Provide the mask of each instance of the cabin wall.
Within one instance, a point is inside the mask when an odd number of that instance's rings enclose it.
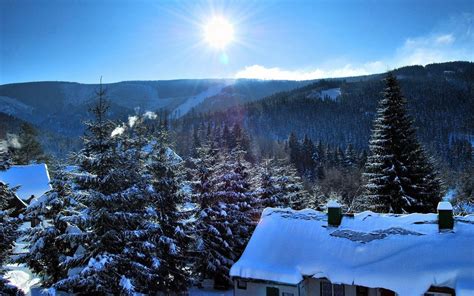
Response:
[[[281,296],[285,293],[290,293],[294,296],[310,296],[307,294],[299,294],[299,290],[300,290],[298,286],[282,285],[271,283],[251,281],[251,280],[234,279],[234,296],[267,296],[267,287],[271,287],[279,289],[279,296]],[[238,281],[245,282],[246,284],[246,289],[242,289],[238,287]],[[292,295],[287,295],[290,296]]]
[[[267,282],[257,281],[242,279],[234,279],[234,296],[267,296],[267,287],[277,288],[279,292],[278,296],[283,296],[283,293],[290,293],[294,296],[321,296],[321,282],[329,282],[324,279],[307,278],[296,286],[286,285]],[[357,287],[353,285],[344,285],[344,296],[357,296]],[[368,288],[368,296],[381,296],[379,289],[375,288]],[[239,281],[247,287],[244,288],[239,288]],[[290,294],[285,296],[291,296]]]
[[[321,282],[326,281],[324,282],[328,282],[329,281],[322,279],[308,278],[302,283],[302,287],[303,285],[305,289],[305,296],[321,296]],[[357,294],[356,286],[350,285],[344,285],[344,296],[356,296]],[[374,288],[369,288],[368,291],[368,296],[378,296],[378,289]]]

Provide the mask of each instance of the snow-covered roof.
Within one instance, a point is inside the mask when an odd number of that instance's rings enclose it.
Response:
[[[327,217],[325,213],[307,209],[299,211],[267,208],[263,212],[262,217],[241,258],[231,267],[230,276],[255,279],[291,284],[297,284],[306,276],[318,278],[328,278],[331,282],[394,290],[400,295],[423,295],[431,286],[450,287],[456,290],[457,295],[474,295],[474,216],[456,217],[453,231],[439,233],[436,214],[422,214],[394,215],[365,212],[349,217],[345,216],[339,227],[327,227]]]
[[[11,187],[21,186],[15,193],[24,201],[28,201],[33,194],[37,198],[38,198],[51,189],[49,173],[46,164],[33,164],[29,165],[15,165],[4,171],[0,171],[0,180],[6,183]]]

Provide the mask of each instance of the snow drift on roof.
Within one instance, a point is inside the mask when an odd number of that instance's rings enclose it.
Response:
[[[344,217],[339,227],[327,227],[327,215],[321,212],[310,210],[294,211],[290,209],[276,209],[266,208],[260,221],[240,260],[233,266],[230,272],[231,276],[264,280],[292,284],[297,284],[306,276],[321,278],[328,278],[331,282],[370,287],[383,287],[394,291],[401,295],[421,295],[428,290],[431,285],[455,288],[458,295],[473,295],[474,265],[474,216],[456,217],[454,231],[439,233],[436,214],[384,215],[371,212],[364,212],[351,217]]]
[[[33,164],[31,165],[16,165],[11,167],[5,171],[0,171],[0,180],[6,183],[11,187],[21,186],[16,193],[23,201],[27,201],[33,195],[37,198],[41,196],[48,191],[51,190],[50,179],[46,164]]]

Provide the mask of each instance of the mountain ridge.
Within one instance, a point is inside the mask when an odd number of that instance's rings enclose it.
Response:
[[[364,106],[369,116],[376,105],[378,91],[372,84],[378,84],[384,73],[351,77],[322,79],[302,81],[241,79],[182,79],[149,81],[135,80],[103,84],[107,90],[111,105],[110,115],[115,119],[124,119],[135,112],[137,107],[144,111],[166,111],[174,119],[195,114],[219,112],[229,109],[234,110],[261,101],[272,101],[275,96],[286,97],[287,104],[299,104],[297,100],[292,100],[298,92],[307,92],[306,96],[313,97],[312,100],[324,99],[325,95],[329,89],[336,89],[341,93],[332,98],[335,104],[343,100],[355,100],[359,105],[352,106],[352,113]],[[2,104],[0,111],[30,123],[55,138],[69,139],[80,136],[83,132],[83,121],[89,119],[87,109],[94,103],[95,93],[100,84],[84,84],[76,82],[48,82],[25,82],[0,85],[0,96]],[[474,67],[472,62],[449,62],[422,66],[405,66],[392,71],[403,81],[422,84],[435,81],[448,85],[457,91],[472,92],[471,80],[474,75]],[[283,139],[286,135],[286,127],[279,132],[268,133],[276,139]],[[285,110],[285,105],[270,112]],[[277,121],[274,126],[280,126],[285,124]],[[360,138],[361,144],[366,140],[365,136]],[[370,120],[362,126],[369,126]],[[327,102],[325,108],[332,104]],[[208,91],[214,87],[216,91]],[[307,110],[313,113],[318,111]],[[250,125],[259,125],[257,122]],[[50,149],[55,150],[54,145]]]

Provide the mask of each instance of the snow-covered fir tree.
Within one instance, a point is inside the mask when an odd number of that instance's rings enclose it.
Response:
[[[222,208],[223,214],[227,215],[227,220],[230,224],[232,228],[234,248],[238,256],[240,256],[252,234],[260,216],[262,207],[260,200],[251,185],[252,175],[254,172],[251,168],[251,164],[246,160],[247,154],[238,141],[237,146],[228,153],[222,155],[221,163],[217,167],[217,189],[216,193],[219,200],[226,204]]]
[[[379,212],[392,212],[396,213],[411,212],[434,212],[441,197],[440,192],[441,185],[436,172],[427,157],[423,149],[416,138],[416,132],[412,125],[412,120],[406,113],[406,99],[402,96],[398,82],[392,74],[388,74],[386,80],[386,88],[378,109],[370,142],[370,155],[367,162],[364,176],[367,180],[365,196],[359,202],[359,207],[366,208]]]
[[[131,295],[137,292],[150,293],[158,279],[159,258],[157,253],[158,245],[154,243],[153,238],[159,235],[160,227],[157,214],[152,205],[148,179],[149,175],[143,174],[145,138],[134,134],[138,129],[135,118],[130,119],[128,124],[115,125],[107,119],[108,105],[104,97],[104,90],[98,92],[98,102],[93,109],[95,120],[87,123],[87,132],[84,138],[84,148],[75,156],[78,172],[72,174],[75,187],[74,195],[87,209],[79,215],[84,221],[84,229],[79,233],[62,235],[66,241],[78,242],[83,250],[65,260],[64,265],[69,270],[68,277],[55,283],[55,287],[69,292],[98,295],[115,294]]]
[[[4,278],[6,271],[5,265],[11,260],[14,244],[19,235],[18,228],[20,220],[10,216],[11,211],[7,209],[11,203],[11,200],[17,198],[14,191],[11,190],[5,182],[0,181],[0,295],[24,295],[22,291],[10,284],[8,280]],[[10,159],[7,155],[6,151],[0,151],[0,170],[4,170],[8,168]]]
[[[197,253],[195,265],[196,272],[200,279],[213,279],[215,287],[224,288],[230,287],[229,270],[233,263],[237,260],[251,235],[256,223],[260,207],[257,199],[250,187],[249,165],[245,158],[245,151],[240,150],[239,145],[230,152],[224,152],[218,153],[211,140],[198,149],[198,158],[193,160],[194,168],[194,200],[197,205],[195,228],[196,229]]]
[[[180,189],[180,176],[181,164],[176,161],[172,152],[166,144],[166,140],[165,131],[161,131],[159,137],[153,140],[152,150],[146,168],[151,177],[150,192],[157,217],[157,222],[160,226],[159,236],[153,238],[157,247],[159,262],[157,262],[158,268],[158,279],[156,283],[156,290],[165,293],[176,293],[186,291],[189,283],[189,275],[186,269],[188,251],[191,241],[190,237],[186,234],[186,225],[182,222],[188,218],[185,213],[179,210],[183,207],[184,197]]]
[[[72,240],[64,241],[63,235],[67,234],[72,235],[80,233],[80,229],[77,225],[82,226],[82,217],[77,215],[79,211],[84,210],[83,206],[72,198],[72,186],[67,172],[64,168],[60,168],[53,173],[53,178],[51,182],[52,190],[30,204],[24,214],[25,220],[37,222],[35,225],[25,231],[25,238],[29,252],[19,255],[16,262],[25,264],[34,272],[42,278],[42,286],[48,287],[67,276],[67,270],[61,265],[68,256],[73,256],[79,246]]]
[[[45,162],[47,159],[42,147],[38,140],[38,132],[31,124],[27,123],[23,123],[20,127],[20,131],[18,136],[19,148],[15,149],[13,156],[13,160],[15,164],[22,164],[24,165],[36,162]]]
[[[349,168],[354,168],[357,163],[357,156],[352,144],[349,144],[346,148],[346,149],[344,153],[344,167],[348,169]]]
[[[304,188],[301,179],[297,174],[296,168],[285,160],[267,159],[262,162],[262,168],[260,171],[260,176],[256,191],[258,194],[263,207],[288,207],[296,209],[307,208],[313,208],[315,204],[312,204],[310,195]]]
[[[232,264],[237,256],[229,243],[232,239],[232,231],[228,226],[226,220],[227,217],[225,211],[220,208],[226,205],[219,200],[215,192],[217,184],[217,179],[218,151],[213,146],[211,141],[197,148],[197,157],[192,160],[194,168],[192,172],[193,178],[193,201],[197,204],[195,227],[196,254],[195,258],[194,267],[195,273],[200,280],[207,279],[213,279],[216,285],[222,285],[229,286],[229,279],[227,275]]]

